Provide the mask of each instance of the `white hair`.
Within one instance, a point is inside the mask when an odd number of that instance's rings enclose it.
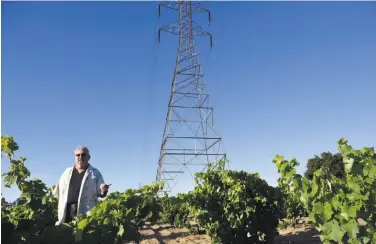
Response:
[[[75,152],[79,150],[82,150],[89,154],[90,156],[90,152],[89,149],[85,146],[79,146],[75,149],[74,153]]]

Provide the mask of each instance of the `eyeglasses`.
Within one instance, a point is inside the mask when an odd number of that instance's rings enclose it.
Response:
[[[81,156],[84,157],[88,155],[85,153],[81,153],[83,154],[77,154],[74,156],[78,157]]]

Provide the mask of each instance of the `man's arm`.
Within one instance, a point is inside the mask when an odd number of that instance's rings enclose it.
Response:
[[[60,187],[60,182],[63,178],[64,177],[65,177],[67,172],[69,169],[68,167],[62,174],[59,179],[54,190],[52,192],[53,196],[58,199],[59,199],[60,190],[61,186]]]
[[[103,191],[102,190],[102,185],[105,185],[104,179],[101,173],[98,170],[98,178],[97,185],[97,189],[99,189],[98,192],[99,192],[98,197],[103,198],[107,196],[108,191],[107,189]]]
[[[64,177],[67,170],[65,170],[60,177],[57,183],[55,188],[52,193],[55,198],[59,199],[60,189],[60,182],[63,177]]]

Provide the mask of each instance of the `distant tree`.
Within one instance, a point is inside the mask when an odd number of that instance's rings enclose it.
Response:
[[[328,168],[332,174],[336,176],[338,178],[343,178],[345,174],[344,167],[343,157],[338,153],[337,154],[333,154],[329,152],[323,152],[319,158],[316,154],[314,158],[309,159],[307,165],[307,169],[304,175],[310,179],[314,178],[313,177],[314,172],[318,169],[324,167]]]

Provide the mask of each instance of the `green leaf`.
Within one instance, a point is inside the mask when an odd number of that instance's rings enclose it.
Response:
[[[371,192],[367,192],[367,193],[363,195],[359,193],[354,192],[350,194],[345,195],[347,196],[345,197],[352,202],[354,202],[358,200],[360,200],[365,201],[369,199],[369,193]]]
[[[1,151],[5,153],[9,158],[13,156],[14,156],[14,152],[18,150],[19,148],[17,144],[14,140],[13,136],[2,136],[1,139]]]
[[[310,183],[308,179],[307,178],[303,178],[302,183],[302,189],[304,193],[308,193],[307,192],[310,186]]]
[[[369,173],[372,167],[371,165],[367,165],[363,168],[363,172],[364,176],[368,176]]]
[[[366,237],[365,237],[363,239],[363,243],[367,244],[368,242],[369,244],[370,238]]]
[[[327,201],[324,206],[324,219],[325,221],[329,221],[331,218],[333,214],[332,208],[330,204]]]
[[[281,165],[284,161],[284,157],[279,155],[276,155],[273,161],[276,165],[278,169],[279,169]]]
[[[351,172],[352,166],[353,168],[354,160],[353,158],[346,158],[343,160],[344,162],[345,173],[346,172],[348,173]]]
[[[374,164],[372,167],[371,165],[370,171],[369,169],[368,175],[371,179],[375,179],[376,177],[376,167]]]
[[[357,209],[355,206],[351,206],[346,203],[345,203],[342,208],[341,211],[341,215],[347,220],[348,220],[350,216],[350,218],[354,218],[356,217]]]
[[[348,178],[347,179],[347,183],[348,187],[354,191],[356,193],[360,193],[361,191],[360,185],[357,182],[355,177],[350,177]]]
[[[329,203],[325,203],[324,207],[322,204],[323,203],[315,203],[313,206],[313,212],[317,214],[322,220],[326,222],[326,221],[330,220],[333,213],[332,208]]]
[[[290,166],[286,163],[282,163],[284,164],[280,164],[279,169],[280,172],[285,175],[287,173],[285,171],[286,167]]]
[[[346,156],[351,153],[352,149],[351,147],[347,145],[347,140],[343,138],[338,142],[339,146],[339,152],[343,155],[341,156]]]
[[[368,177],[363,181],[367,184],[369,185],[373,185],[372,184],[374,180],[375,179],[372,179]]]
[[[310,194],[309,193],[310,197],[314,197],[318,191],[318,184],[315,183],[317,182],[312,182],[311,187],[312,185],[312,190]]]
[[[124,229],[123,225],[120,225],[119,230],[117,234],[117,236],[118,236],[122,237],[124,233]]]
[[[87,225],[88,225],[89,221],[88,219],[85,219],[81,220],[78,224],[78,229],[80,230],[84,230]]]
[[[105,225],[109,225],[113,222],[112,221],[111,217],[106,217],[104,220],[103,224]]]
[[[331,220],[333,221],[327,222],[323,225],[323,229],[324,233],[328,234],[328,236],[330,239],[331,240],[337,242],[337,243],[341,241],[343,236],[344,236],[344,231],[341,229],[336,220]]]
[[[358,226],[359,224],[353,219],[351,220],[347,223],[344,225],[343,226],[344,230],[348,233],[349,237],[353,239],[357,239],[357,235],[359,232],[359,226]]]
[[[312,221],[315,225],[317,223],[316,216],[314,212],[310,212],[312,213],[309,213],[309,217],[310,221]]]
[[[48,198],[44,197],[42,199],[42,204],[45,205],[46,205],[47,201],[47,199]]]
[[[341,194],[338,194],[336,195],[332,198],[330,202],[334,209],[337,209],[342,207],[342,204],[340,200],[338,199],[340,199],[339,195]]]

